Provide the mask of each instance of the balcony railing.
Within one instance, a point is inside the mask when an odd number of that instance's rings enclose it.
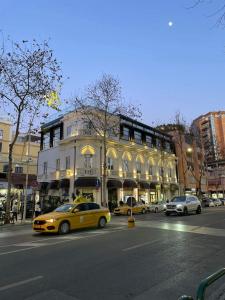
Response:
[[[43,181],[48,179],[48,174],[40,174],[38,175],[37,176],[37,180],[39,181]]]
[[[98,170],[95,168],[89,168],[91,169],[87,168],[78,168],[77,171],[77,175],[80,176],[94,176],[98,175]]]
[[[107,172],[108,176],[113,177],[119,177],[120,174],[118,170],[107,170]]]
[[[66,170],[61,170],[60,173],[60,178],[63,178],[61,179],[66,178],[70,178],[72,175],[72,171],[68,169]]]

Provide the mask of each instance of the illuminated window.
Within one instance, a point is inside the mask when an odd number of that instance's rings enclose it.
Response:
[[[136,170],[137,174],[141,174],[141,162],[140,161],[136,161]]]
[[[92,168],[93,158],[92,154],[85,154],[84,157],[84,168],[89,169],[91,169]]]

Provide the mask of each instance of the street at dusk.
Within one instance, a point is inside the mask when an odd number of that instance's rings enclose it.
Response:
[[[37,0],[1,0],[0,11],[0,300],[225,300],[225,50],[225,0],[159,0],[155,1],[143,0]]]
[[[193,215],[182,217],[174,216],[166,217],[163,213],[140,215],[136,216],[136,228],[127,229],[127,216],[113,217],[112,222],[104,229],[93,229],[76,231],[66,236],[33,234],[29,225],[4,228],[0,228],[0,261],[1,269],[4,274],[1,278],[0,299],[16,299],[20,300],[31,299],[37,300],[42,299],[83,300],[94,299],[133,299],[137,300],[150,299],[164,300],[162,299],[174,300],[185,294],[194,296],[198,285],[202,279],[223,266],[225,252],[225,207],[205,209],[201,215]],[[209,290],[212,294],[210,299],[225,299],[220,297],[221,291],[225,291],[225,284],[222,282],[218,289]]]

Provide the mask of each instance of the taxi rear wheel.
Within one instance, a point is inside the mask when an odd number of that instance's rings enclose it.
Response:
[[[68,222],[66,221],[62,222],[59,226],[59,228],[58,233],[61,234],[65,234],[69,233],[70,229],[70,226]]]
[[[104,228],[106,225],[106,221],[105,217],[101,217],[99,220],[98,225],[99,228]]]

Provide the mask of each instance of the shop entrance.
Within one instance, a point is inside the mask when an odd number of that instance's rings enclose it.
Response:
[[[117,188],[108,188],[108,199],[109,207],[110,211],[113,211],[117,206],[118,201]]]

